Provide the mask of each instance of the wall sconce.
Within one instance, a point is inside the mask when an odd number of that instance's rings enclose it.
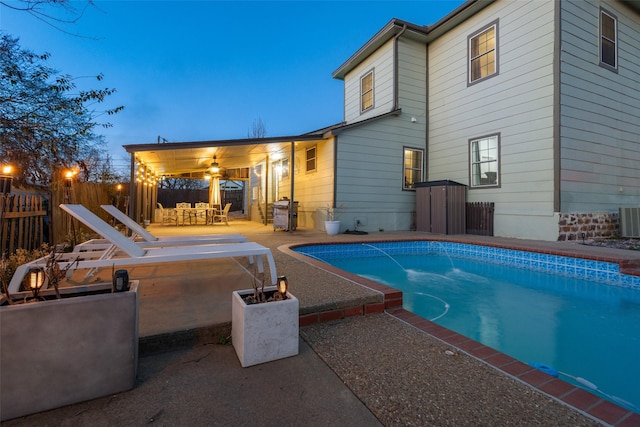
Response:
[[[280,276],[277,280],[277,288],[283,300],[287,298],[286,295],[288,288],[288,282],[286,277],[284,276]]]
[[[34,299],[37,299],[40,290],[44,283],[44,272],[41,268],[33,267],[29,269],[28,276],[29,287],[33,295]]]

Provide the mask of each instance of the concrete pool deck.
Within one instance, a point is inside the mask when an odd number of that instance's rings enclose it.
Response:
[[[586,255],[593,259],[628,261],[627,265],[640,265],[640,253],[561,242],[543,242],[476,236],[436,236],[425,233],[407,232],[328,236],[321,232],[300,229],[294,232],[273,231],[272,227],[236,220],[229,226],[151,226],[154,235],[239,233],[272,249],[279,275],[288,276],[291,292],[299,298],[301,311],[301,352],[299,356],[249,368],[241,368],[232,346],[217,343],[229,334],[231,291],[252,286],[244,260],[221,260],[130,268],[130,277],[141,280],[140,319],[141,354],[137,387],[127,392],[2,423],[9,425],[138,425],[152,422],[158,425],[377,425],[581,425],[640,425],[640,415],[622,412],[598,399],[570,400],[583,396],[580,392],[570,391],[535,372],[511,372],[494,368],[502,356],[482,348],[459,348],[468,339],[438,330],[424,331],[432,326],[422,319],[414,319],[399,307],[390,290],[386,308],[383,294],[287,253],[290,244],[369,241],[428,238],[538,250],[554,253]],[[546,383],[558,397],[553,399],[529,386]],[[499,364],[521,369],[519,362],[504,360]],[[108,280],[110,272],[102,272],[102,280]],[[569,408],[571,402],[578,410]]]

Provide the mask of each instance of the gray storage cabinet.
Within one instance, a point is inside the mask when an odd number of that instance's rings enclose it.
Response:
[[[416,231],[429,232],[439,234],[466,234],[466,185],[452,181],[446,180],[435,181],[416,183]]]

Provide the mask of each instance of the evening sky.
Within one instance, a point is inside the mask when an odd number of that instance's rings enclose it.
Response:
[[[49,52],[51,56],[47,63],[62,73],[77,77],[105,75],[101,83],[91,78],[79,78],[76,82],[80,88],[113,88],[117,90],[99,110],[122,105],[126,108],[115,116],[99,118],[113,124],[112,128],[98,130],[106,139],[116,167],[128,167],[128,157],[121,145],[157,142],[159,137],[172,142],[246,138],[253,122],[259,118],[265,124],[267,136],[288,136],[304,133],[343,121],[343,82],[332,78],[331,74],[394,17],[419,25],[432,25],[462,4],[463,0],[397,1],[234,1],[96,1],[75,24],[61,25],[63,32],[27,14],[0,6],[0,30],[20,38],[21,46],[37,53]],[[74,2],[78,11],[84,3]]]

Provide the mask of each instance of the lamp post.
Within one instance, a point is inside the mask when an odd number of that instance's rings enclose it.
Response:
[[[13,176],[12,175],[13,167],[8,164],[3,165],[0,173],[0,193],[4,195],[4,194],[8,194],[11,192],[12,182]]]
[[[12,177],[13,168],[10,164],[4,164],[0,170],[0,246],[5,246],[2,244],[6,241],[6,237],[3,232],[5,230],[4,223],[5,214],[6,206],[9,204],[8,199],[11,192],[12,183],[13,175]]]
[[[72,203],[72,195],[73,189],[72,185],[73,179],[76,174],[76,171],[69,169],[64,172],[64,201],[66,205]],[[72,247],[77,243],[77,238],[75,229],[75,225],[70,215],[68,215],[68,223],[67,232],[71,232],[72,242],[71,241]]]

